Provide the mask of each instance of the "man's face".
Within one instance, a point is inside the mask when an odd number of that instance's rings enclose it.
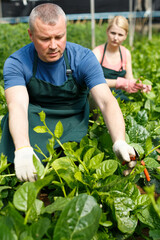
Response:
[[[65,49],[66,43],[66,23],[64,17],[60,17],[55,25],[49,25],[44,23],[38,18],[37,17],[34,23],[34,29],[32,33],[29,28],[28,32],[31,40],[33,42],[39,57],[42,61],[47,62],[54,62],[60,59]]]

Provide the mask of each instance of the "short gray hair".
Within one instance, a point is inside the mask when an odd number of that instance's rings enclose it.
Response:
[[[67,24],[67,20],[66,15],[60,6],[57,5],[52,3],[45,3],[37,6],[31,11],[29,18],[29,27],[31,32],[35,31],[34,30],[34,23],[37,17],[38,18],[43,22],[43,23],[51,25],[55,25],[57,22],[60,16],[63,16]]]

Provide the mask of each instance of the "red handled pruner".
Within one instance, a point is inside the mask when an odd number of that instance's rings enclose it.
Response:
[[[131,161],[136,161],[140,160],[140,158],[138,152],[134,149],[136,155],[135,156],[131,155],[130,156]],[[151,180],[147,169],[145,167],[144,171],[145,177],[146,175],[146,180],[149,181]],[[143,159],[146,157],[144,155],[143,158],[141,160],[141,165],[145,166],[145,163]],[[127,162],[125,161],[123,161],[122,164],[123,165],[127,164]]]

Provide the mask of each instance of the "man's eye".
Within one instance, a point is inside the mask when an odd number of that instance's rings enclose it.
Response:
[[[57,36],[56,39],[58,40],[62,38],[64,36]]]
[[[40,38],[41,41],[49,41],[49,38]]]

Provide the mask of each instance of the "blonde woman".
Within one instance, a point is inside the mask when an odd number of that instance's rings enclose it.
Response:
[[[151,90],[151,86],[147,86],[141,83],[136,83],[137,80],[134,79],[132,71],[131,55],[129,50],[122,45],[125,40],[126,40],[128,32],[128,21],[125,17],[121,16],[115,16],[109,23],[106,33],[107,33],[107,43],[101,45],[96,47],[93,51],[101,65],[107,82],[109,87],[115,91],[117,95],[116,98],[120,97],[120,98],[124,100],[128,100],[127,96],[124,94],[123,90],[129,93],[134,93],[140,90],[145,92],[149,92]]]

